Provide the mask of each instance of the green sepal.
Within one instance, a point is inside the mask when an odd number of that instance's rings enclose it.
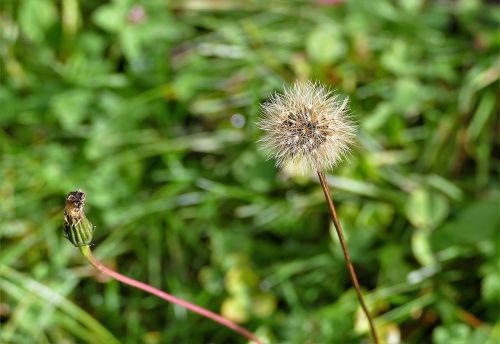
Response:
[[[65,226],[65,236],[74,246],[79,247],[86,246],[91,244],[93,237],[94,227],[90,221],[84,216],[81,219],[70,224]]]

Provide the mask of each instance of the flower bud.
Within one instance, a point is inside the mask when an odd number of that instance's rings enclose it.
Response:
[[[84,203],[86,196],[84,192],[78,190],[69,193],[66,199],[66,204],[64,212],[64,232],[65,236],[74,246],[78,247],[87,246],[92,242],[94,227],[84,214]]]

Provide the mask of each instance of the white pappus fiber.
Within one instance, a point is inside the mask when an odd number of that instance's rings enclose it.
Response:
[[[356,126],[350,118],[348,106],[348,98],[342,99],[336,94],[320,84],[309,81],[305,82],[297,82],[292,86],[285,89],[283,94],[274,94],[269,101],[262,105],[262,116],[257,125],[266,133],[259,141],[265,150],[269,152],[269,158],[275,158],[277,167],[289,166],[298,168],[303,172],[311,170],[318,171],[330,169],[347,156],[356,134]]]

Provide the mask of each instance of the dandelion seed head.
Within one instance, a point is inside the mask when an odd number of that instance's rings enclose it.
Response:
[[[293,86],[286,88],[282,94],[274,94],[269,101],[262,105],[262,116],[257,125],[266,133],[259,141],[265,150],[269,152],[269,158],[275,158],[277,167],[297,167],[303,172],[311,170],[319,171],[332,168],[348,155],[350,147],[354,140],[356,127],[349,117],[347,98],[343,99],[320,84],[309,82],[296,82]]]

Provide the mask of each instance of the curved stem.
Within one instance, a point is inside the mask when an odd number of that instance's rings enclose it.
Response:
[[[216,322],[236,332],[250,340],[258,344],[264,344],[255,335],[246,329],[219,315],[182,299],[176,297],[153,287],[147,284],[138,281],[123,275],[105,266],[94,257],[89,246],[84,246],[80,248],[81,253],[85,256],[89,263],[102,272],[112,278],[130,286],[140,289],[148,293],[156,296],[171,303],[178,305],[195,313],[199,314]]]
[[[379,342],[375,326],[373,320],[365,303],[360,287],[355,270],[350,259],[348,248],[346,243],[340,223],[337,216],[333,201],[331,197],[325,175],[323,171],[318,171],[318,176],[326,198],[329,208],[332,220],[334,224],[344,255],[345,259],[350,275],[353,284],[360,304],[368,320],[372,337],[375,344],[378,344]]]

